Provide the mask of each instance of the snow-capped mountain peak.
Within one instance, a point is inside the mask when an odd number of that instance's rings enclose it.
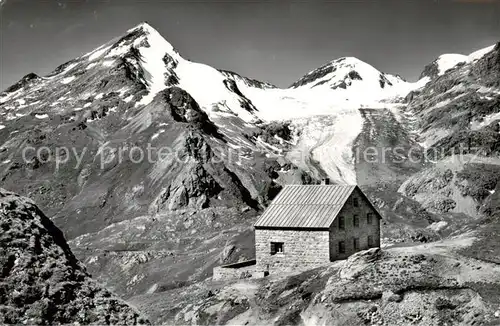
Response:
[[[143,47],[150,48],[154,48],[156,52],[161,51],[167,53],[171,56],[177,58],[180,56],[171,44],[161,36],[159,32],[146,22],[144,22],[130,29],[122,36],[109,42],[82,56],[81,59],[85,58],[92,62],[102,58],[109,59],[119,57],[125,55],[133,48],[139,48]]]
[[[144,21],[131,28],[126,32],[128,33],[132,33],[137,30],[142,30],[148,33],[149,34],[159,34],[159,32],[152,26],[146,21]]]
[[[382,89],[387,85],[391,86],[392,83],[386,79],[384,74],[379,71],[372,66],[354,57],[343,57],[332,61],[310,72],[293,84],[292,84],[291,88],[295,88],[304,87],[313,88],[321,86],[333,89],[346,89],[350,86],[355,85],[361,85],[366,86],[366,83],[373,83]]]
[[[126,34],[117,41],[103,46],[86,55],[89,61],[93,61],[98,59],[105,60],[103,63],[116,61],[117,58],[123,59],[134,67],[140,77],[141,81],[148,89],[148,94],[142,98],[140,104],[147,104],[152,101],[155,95],[166,87],[169,83],[168,77],[176,78],[171,70],[182,58],[174,48],[159,32],[146,22],[144,22],[128,30]]]
[[[412,87],[400,77],[394,75],[386,74],[378,70],[369,64],[355,57],[344,57],[332,61],[310,72],[289,87],[292,89],[305,89],[326,91],[331,93],[337,99],[361,101],[366,104],[385,99],[405,95]]]
[[[141,57],[141,65],[145,72],[147,77],[146,78],[149,94],[141,100],[141,104],[146,104],[150,102],[159,91],[164,90],[166,86],[166,76],[173,73],[168,71],[170,66],[175,65],[181,58],[170,43],[163,38],[156,30],[146,23],[142,23],[130,32],[142,31],[145,32],[147,41],[149,46],[140,47],[139,50]]]
[[[430,64],[425,67],[421,75],[421,78],[427,77],[432,78],[438,77],[444,75],[447,71],[456,67],[461,64],[471,63],[482,58],[484,56],[492,51],[495,47],[495,44],[481,49],[474,52],[468,55],[458,54],[454,53],[442,54],[435,60]]]

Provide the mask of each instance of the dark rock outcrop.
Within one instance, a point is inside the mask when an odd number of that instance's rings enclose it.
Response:
[[[320,79],[331,73],[336,72],[337,68],[334,64],[330,63],[327,64],[307,74],[297,81],[290,86],[290,88],[295,88],[306,85],[307,84]],[[338,63],[344,60],[344,58],[334,61],[334,63]]]
[[[16,91],[27,86],[28,85],[35,82],[41,78],[36,74],[34,73],[30,73],[25,76],[19,81],[15,84],[7,88],[5,91],[7,93],[15,92]]]
[[[163,91],[156,95],[155,100],[167,106],[170,113],[175,121],[187,123],[191,124],[194,127],[203,131],[208,134],[217,138],[222,138],[222,135],[218,131],[214,123],[210,120],[208,116],[199,106],[197,102],[193,99],[189,93],[182,89],[177,87],[171,87]]]
[[[437,65],[435,61],[430,64],[426,65],[419,78],[420,79],[425,78],[423,77],[428,77],[432,79],[439,75],[439,70]]]
[[[224,70],[219,70],[223,75],[232,80],[235,81],[239,80],[246,84],[247,86],[256,88],[265,89],[272,89],[277,88],[276,86],[267,82],[264,82],[253,79],[239,75],[239,74],[232,71]]]
[[[148,324],[147,320],[136,310],[94,282],[81,264],[72,253],[62,233],[39,209],[32,201],[0,188],[0,276],[0,324],[30,324],[47,325],[76,323],[83,324]]]
[[[498,42],[492,51],[483,56],[474,66],[472,70],[472,73],[479,77],[485,86],[490,87],[500,87],[500,42]]]

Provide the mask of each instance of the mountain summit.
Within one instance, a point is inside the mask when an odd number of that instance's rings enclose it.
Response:
[[[304,86],[312,88],[321,86],[333,89],[346,89],[352,87],[359,91],[360,87],[365,90],[368,88],[378,88],[382,89],[391,87],[395,84],[404,82],[401,78],[391,75],[384,74],[380,72],[372,66],[354,57],[344,57],[332,61],[310,72],[290,86],[293,88],[304,87]]]

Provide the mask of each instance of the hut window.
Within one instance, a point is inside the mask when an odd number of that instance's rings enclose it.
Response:
[[[359,205],[359,203],[358,198],[353,198],[353,205],[354,207],[358,207]]]
[[[354,215],[353,218],[353,226],[355,227],[359,227],[359,217],[358,215]]]
[[[345,221],[344,216],[339,216],[338,222],[338,226],[340,230],[344,230],[345,228]]]
[[[359,250],[359,240],[358,238],[354,238],[353,240],[353,244],[354,250]]]
[[[373,247],[373,238],[372,236],[368,236],[368,246],[369,248]]]
[[[372,224],[373,222],[373,213],[368,213],[367,216],[367,224]]]
[[[345,242],[343,241],[339,241],[338,246],[338,251],[340,254],[344,254],[345,252]]]
[[[275,255],[277,253],[283,253],[284,251],[284,243],[282,242],[271,242],[271,255]]]

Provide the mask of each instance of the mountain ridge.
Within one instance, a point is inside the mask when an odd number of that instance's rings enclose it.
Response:
[[[131,28],[124,34],[102,45],[95,49],[102,49],[106,45],[115,41],[137,30],[144,29],[148,33],[152,35],[159,35],[168,45],[170,51],[176,56],[182,56],[166,39],[164,39],[161,35],[149,22],[143,21]],[[436,58],[436,62],[442,57],[448,57],[452,61],[456,61],[455,64],[451,63],[452,67],[467,60],[476,60],[489,51],[493,49],[494,45],[474,51],[468,55],[458,54],[443,54]],[[310,71],[289,86],[292,87],[300,82],[301,79],[324,66],[326,66],[336,61],[350,59],[354,59],[365,64],[369,65],[369,64],[355,57],[341,57],[339,58],[333,59],[321,66]],[[403,80],[405,80],[397,74],[387,74]],[[80,58],[88,56],[95,51],[92,51],[79,57]],[[419,79],[425,77],[424,73],[423,71]],[[257,81],[257,78],[248,78],[248,79]],[[265,82],[260,83],[271,85],[271,83]],[[5,92],[10,87],[8,87],[3,91],[0,94]],[[50,76],[51,72],[47,75]]]

